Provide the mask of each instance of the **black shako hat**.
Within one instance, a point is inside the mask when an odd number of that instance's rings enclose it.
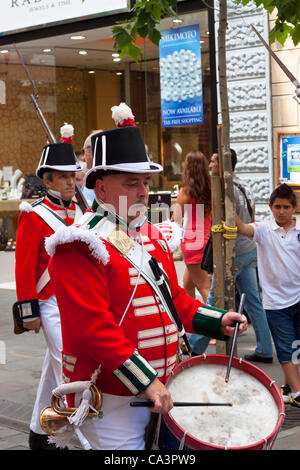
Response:
[[[163,171],[162,165],[151,162],[146,152],[140,129],[135,126],[132,113],[130,109],[125,103],[121,103],[119,107],[115,106],[112,108],[113,112],[113,118],[119,127],[115,129],[105,131],[94,134],[91,138],[93,153],[93,162],[92,167],[85,175],[84,185],[89,189],[93,189],[98,178],[109,174],[120,173],[151,173]]]
[[[62,142],[64,143],[56,143],[47,145],[43,148],[39,164],[35,174],[42,179],[44,173],[51,170],[60,171],[76,172],[82,170],[82,167],[79,162],[73,150],[72,144]]]

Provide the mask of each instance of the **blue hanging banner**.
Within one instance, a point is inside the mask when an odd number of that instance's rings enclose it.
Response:
[[[161,102],[162,122],[162,127],[172,127],[203,124],[203,106],[202,83],[201,60],[200,35],[200,30],[199,25],[192,25],[179,28],[161,31],[161,39],[159,45],[160,69]]]

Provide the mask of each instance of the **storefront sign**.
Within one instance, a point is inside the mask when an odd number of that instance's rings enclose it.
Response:
[[[278,176],[279,174],[279,183],[285,183],[294,186],[300,186],[300,133],[278,133],[278,153],[277,158],[279,169]]]
[[[77,20],[82,20],[93,16],[97,16],[124,11],[128,11],[130,7],[130,0],[34,0],[1,0],[0,34],[8,34],[29,29],[61,22],[69,22]]]
[[[184,27],[162,31],[162,35],[159,46],[160,66],[161,103],[162,113],[162,127],[170,127],[203,124],[203,107],[202,86],[201,63],[200,34],[200,29],[198,24]]]

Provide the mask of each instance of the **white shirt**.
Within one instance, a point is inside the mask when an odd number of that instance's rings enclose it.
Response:
[[[263,295],[263,307],[268,310],[282,309],[293,305],[300,301],[300,220],[295,216],[296,221],[296,225],[287,232],[273,220],[264,222],[257,224],[252,224],[254,228],[254,235],[253,240],[257,243],[258,261],[258,273]]]
[[[92,206],[92,204],[95,198],[95,194],[93,189],[89,189],[84,186],[83,185],[82,190],[83,194],[87,201],[90,206]]]
[[[244,195],[240,189],[234,183],[234,195],[236,210],[237,214],[242,221],[247,224],[251,223],[252,218],[250,215],[246,199]],[[235,255],[238,256],[243,254],[248,253],[256,248],[255,242],[247,237],[240,234],[237,234],[235,245]],[[244,189],[249,202],[253,210],[255,203],[253,193],[243,180],[239,179],[233,171],[233,182],[241,185]]]

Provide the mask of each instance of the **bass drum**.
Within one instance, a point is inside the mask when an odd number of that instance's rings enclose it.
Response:
[[[225,380],[229,356],[212,354],[193,357],[182,362],[175,367],[167,383],[167,387],[171,394],[173,401],[232,403],[233,406],[175,407],[167,414],[160,418],[156,439],[156,448],[163,450],[256,450],[271,449],[284,419],[284,403],[280,392],[274,381],[259,368],[234,356],[228,384]]]

